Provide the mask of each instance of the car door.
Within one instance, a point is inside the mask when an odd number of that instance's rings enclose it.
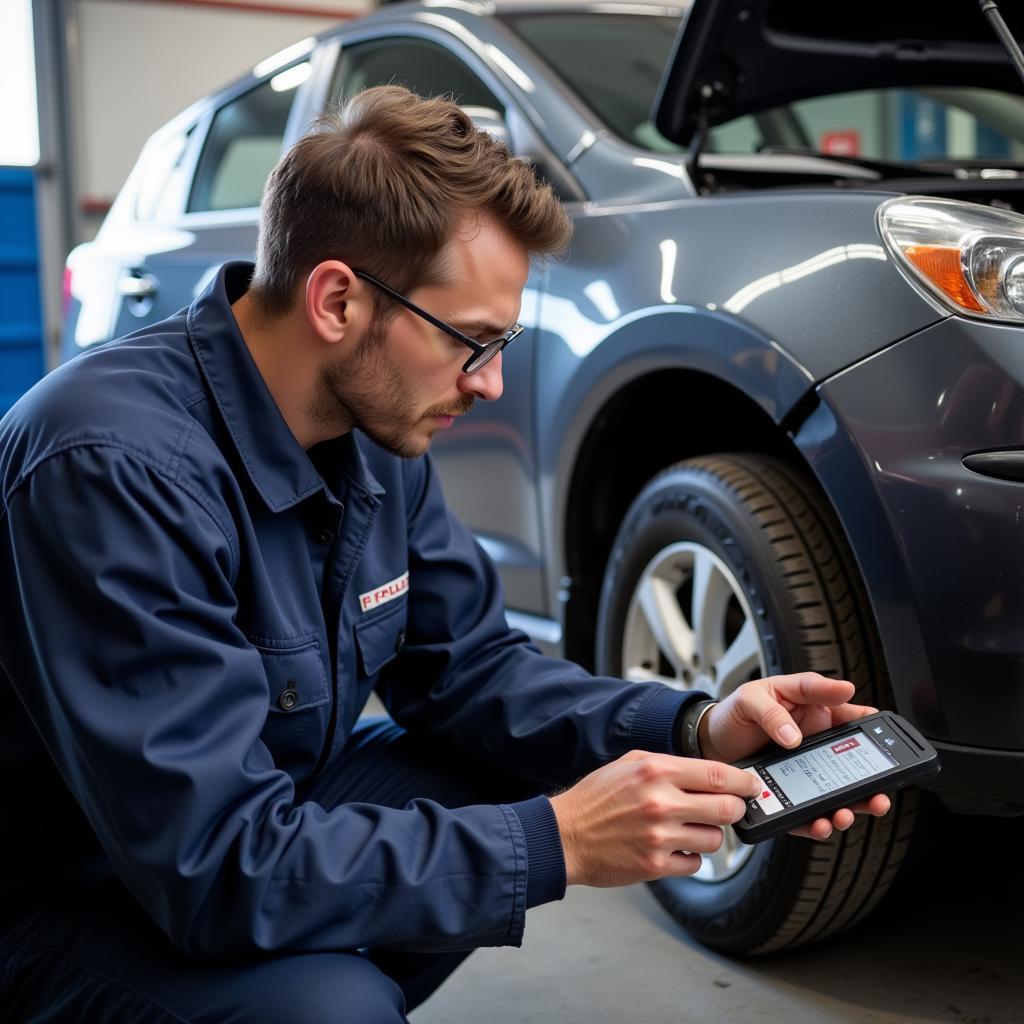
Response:
[[[478,402],[470,415],[458,421],[452,430],[437,435],[431,448],[449,504],[476,535],[500,568],[510,609],[537,615],[545,614],[542,580],[542,548],[538,518],[533,433],[533,388],[536,307],[540,289],[539,274],[533,269],[525,291],[520,321],[527,329],[503,355],[505,397],[496,403]],[[449,96],[465,107],[483,108],[506,116],[508,100],[501,97],[499,84],[486,80],[485,68],[470,65],[474,57],[442,32],[411,30],[359,38],[343,43],[330,91],[330,103],[340,103],[365,88],[386,84],[402,84],[422,96]]]

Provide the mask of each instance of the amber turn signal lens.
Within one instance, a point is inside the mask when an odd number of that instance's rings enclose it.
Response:
[[[904,253],[909,260],[952,300],[964,309],[976,312],[986,312],[986,307],[979,301],[964,275],[961,263],[961,251],[959,247],[928,245],[913,245],[905,248]]]

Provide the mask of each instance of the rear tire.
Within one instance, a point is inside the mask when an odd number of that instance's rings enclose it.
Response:
[[[639,679],[645,669],[675,688],[707,689],[722,697],[748,678],[807,670],[852,681],[857,689],[855,701],[881,707],[894,706],[877,632],[857,567],[835,513],[811,478],[777,458],[739,454],[694,458],[671,467],[654,478],[631,505],[612,548],[601,594],[598,627],[597,671]],[[893,810],[883,819],[859,816],[854,826],[822,843],[787,836],[740,850],[731,868],[722,868],[717,877],[666,879],[650,883],[654,895],[670,914],[703,944],[731,954],[758,954],[796,947],[849,928],[867,915],[891,886],[910,840],[917,804],[916,791],[901,791],[893,796]],[[724,669],[718,680],[707,656],[688,666],[677,651],[665,658],[669,628],[651,629],[649,639],[639,615],[649,616],[654,603],[637,598],[656,571],[663,600],[667,563],[679,551],[677,599],[684,619],[698,589],[685,575],[697,576],[698,561],[710,566],[733,589],[732,604],[720,616],[725,636],[708,639]],[[742,626],[756,628],[758,658],[748,655],[737,676],[737,658],[722,654]],[[674,630],[680,629],[676,611],[672,612]],[[654,666],[649,650],[656,643]]]

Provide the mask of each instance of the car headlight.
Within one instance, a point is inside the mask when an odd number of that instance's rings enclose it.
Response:
[[[971,203],[927,197],[899,197],[881,204],[878,215],[880,233],[895,261],[912,281],[957,313],[992,320],[1024,323],[1024,216]]]

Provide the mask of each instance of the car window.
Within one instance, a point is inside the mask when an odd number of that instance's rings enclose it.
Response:
[[[215,114],[200,160],[188,207],[189,212],[252,208],[259,205],[264,184],[280,155],[287,121],[297,87],[309,73],[310,65],[305,62],[280,72],[259,86],[226,104]]]
[[[410,37],[392,37],[344,46],[331,91],[331,98],[334,103],[340,103],[364,89],[384,84],[399,84],[424,97],[446,96],[463,106],[487,107],[504,113],[504,106],[474,72],[441,45],[426,40]]]

